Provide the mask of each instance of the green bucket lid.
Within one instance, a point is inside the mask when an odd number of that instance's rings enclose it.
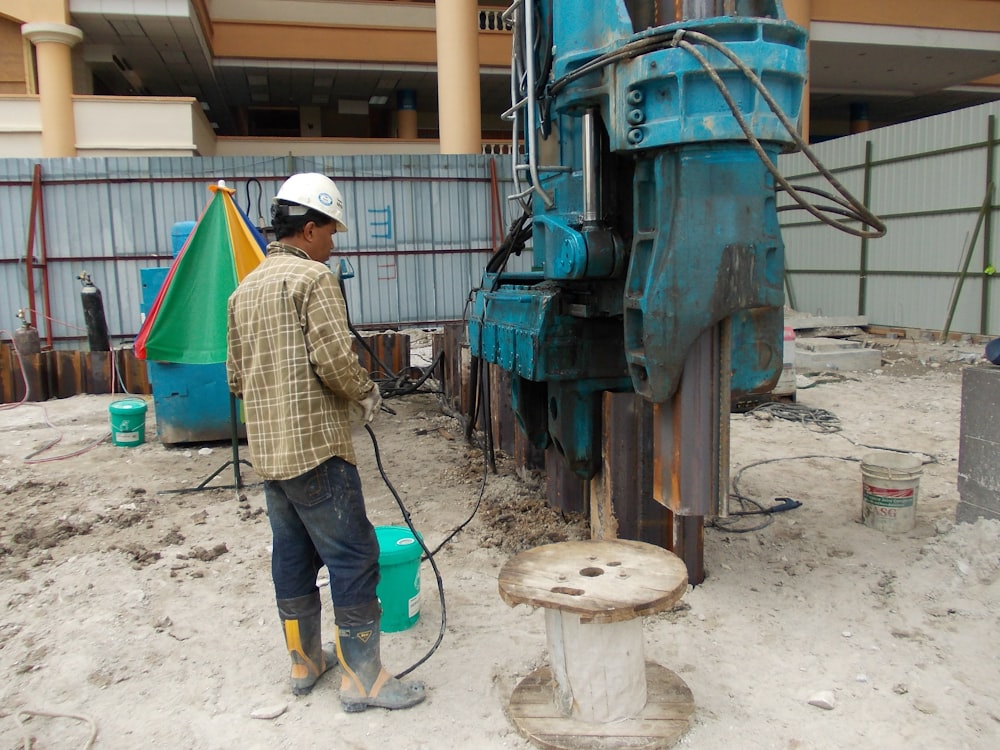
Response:
[[[380,550],[379,560],[381,564],[397,564],[419,558],[422,552],[421,546],[408,527],[379,526],[375,528]]]
[[[127,399],[112,402],[109,406],[109,410],[113,413],[122,415],[144,413],[147,408],[145,401],[137,399]]]

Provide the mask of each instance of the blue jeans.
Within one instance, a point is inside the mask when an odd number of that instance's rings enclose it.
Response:
[[[379,548],[374,528],[367,517],[359,474],[355,466],[334,456],[308,472],[289,480],[269,480],[264,482],[264,491],[273,538],[272,575],[277,599],[291,599],[314,592],[317,572],[325,564],[329,570],[331,595],[335,607],[351,607],[376,601],[376,586],[379,580]]]

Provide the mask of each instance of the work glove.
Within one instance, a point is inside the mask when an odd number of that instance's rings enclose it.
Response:
[[[360,403],[362,408],[364,424],[371,424],[381,407],[382,403],[382,399],[380,391],[377,384]]]

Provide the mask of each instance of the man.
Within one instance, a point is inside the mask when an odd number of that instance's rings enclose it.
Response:
[[[347,712],[363,711],[370,706],[397,709],[412,706],[424,700],[423,683],[398,681],[383,669],[380,658],[380,607],[376,594],[379,549],[374,529],[367,517],[351,434],[351,409],[359,410],[370,423],[381,406],[381,394],[352,351],[346,307],[337,276],[326,267],[336,231],[347,231],[342,196],[334,183],[322,174],[306,173],[290,176],[272,202],[272,223],[277,240],[268,246],[266,260],[246,276],[229,300],[227,373],[230,390],[244,401],[247,434],[255,470],[262,478],[273,538],[272,571],[278,610],[292,663],[291,684],[293,694],[307,694],[336,658],[342,666],[341,704]],[[336,629],[336,644],[322,645],[320,626],[321,600],[316,584],[316,574],[324,563],[329,571]]]

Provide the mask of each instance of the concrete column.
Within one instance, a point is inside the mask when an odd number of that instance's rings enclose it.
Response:
[[[400,89],[397,93],[397,138],[402,139],[414,140],[418,138],[416,92],[411,89]]]
[[[442,154],[481,153],[482,136],[479,75],[478,28],[478,0],[436,0],[436,36],[438,83],[440,150]]]
[[[810,32],[812,12],[812,0],[784,0],[783,5],[788,19]],[[800,133],[808,143],[809,137],[810,113],[809,103],[810,97],[810,84],[808,76],[803,90],[802,113],[800,127]]]
[[[21,34],[35,46],[42,128],[42,157],[76,157],[76,139],[73,103],[71,48],[83,39],[83,32],[75,27],[60,23],[33,22],[21,25]]]

